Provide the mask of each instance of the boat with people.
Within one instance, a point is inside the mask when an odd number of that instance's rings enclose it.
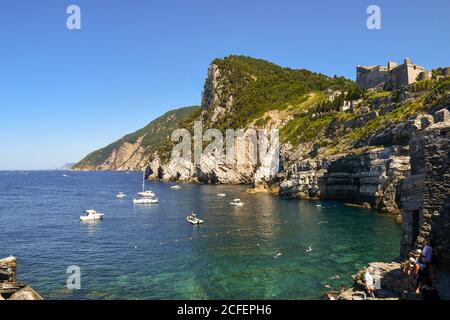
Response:
[[[245,204],[240,200],[242,199],[235,199],[231,202],[229,203],[233,206],[240,207],[241,207]]]
[[[122,199],[126,197],[126,196],[123,192],[119,192],[118,194],[117,192],[116,198]]]
[[[104,215],[103,213],[100,213],[94,210],[85,210],[84,213],[84,215],[80,216],[80,221],[86,221],[99,220],[103,219]]]
[[[204,222],[204,221],[198,218],[197,218],[196,214],[192,212],[191,215],[189,215],[186,219],[188,222],[194,225],[196,225],[203,224]]]
[[[138,193],[136,198],[132,200],[134,204],[155,204],[159,203],[159,201],[155,194],[151,191],[149,190],[145,190],[145,171],[143,171],[142,184],[142,191]]]

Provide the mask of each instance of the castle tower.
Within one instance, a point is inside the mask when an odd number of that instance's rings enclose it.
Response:
[[[387,65],[388,67],[388,71],[390,71],[398,66],[399,65],[395,62],[389,61]]]

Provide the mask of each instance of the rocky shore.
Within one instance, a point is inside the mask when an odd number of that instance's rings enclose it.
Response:
[[[43,298],[30,286],[26,283],[16,281],[16,267],[17,265],[15,257],[11,256],[0,260],[0,300],[43,300]]]
[[[359,271],[354,275],[352,277],[354,283],[351,288],[341,290],[340,292],[327,292],[326,295],[328,299],[339,300],[413,300],[419,299],[410,288],[408,277],[403,273],[401,264],[396,262],[387,263],[379,262],[371,263],[365,268]],[[372,268],[374,281],[379,287],[376,292],[376,298],[372,298],[366,295],[363,279],[366,268]]]

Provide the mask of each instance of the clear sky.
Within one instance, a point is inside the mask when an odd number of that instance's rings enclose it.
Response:
[[[354,79],[356,64],[384,64],[389,60],[403,61],[406,56],[428,68],[450,65],[450,0],[425,1],[421,0],[342,0],[291,0],[163,0],[158,1],[128,0],[31,0],[0,1],[0,169],[52,169],[79,160],[86,154],[140,128],[164,112],[175,107],[199,104],[204,79],[210,60],[232,54],[241,54],[265,59],[281,65],[296,68],[305,68],[330,75],[342,75]],[[382,14],[382,30],[368,30],[366,26],[367,8],[371,4],[379,4]],[[81,30],[67,30],[66,25],[66,9],[72,3],[81,7]]]

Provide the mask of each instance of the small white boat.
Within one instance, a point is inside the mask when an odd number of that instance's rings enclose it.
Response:
[[[178,190],[182,188],[181,186],[176,185],[174,186],[169,187],[174,190]]]
[[[126,197],[126,196],[123,192],[119,192],[116,196],[116,198],[117,198],[121,199]]]
[[[143,171],[142,184],[142,192],[137,193],[137,198],[133,199],[133,203],[136,204],[155,204],[159,203],[159,201],[155,194],[151,191],[149,190],[145,191],[145,171]]]
[[[96,212],[95,210],[85,210],[84,213],[84,215],[80,216],[80,221],[101,220],[102,218],[103,220],[104,214]]]
[[[224,193],[218,193],[217,196],[221,197],[225,197],[227,195]]]
[[[229,203],[233,206],[235,206],[240,207],[244,205],[244,203],[239,199],[235,199],[231,202]]]
[[[203,224],[204,222],[204,221],[198,218],[197,218],[195,213],[193,213],[187,217],[186,220],[190,223],[194,225],[196,225]]]
[[[136,204],[155,204],[159,203],[159,200],[156,198],[149,198],[143,197],[141,198],[133,199],[133,203]]]

